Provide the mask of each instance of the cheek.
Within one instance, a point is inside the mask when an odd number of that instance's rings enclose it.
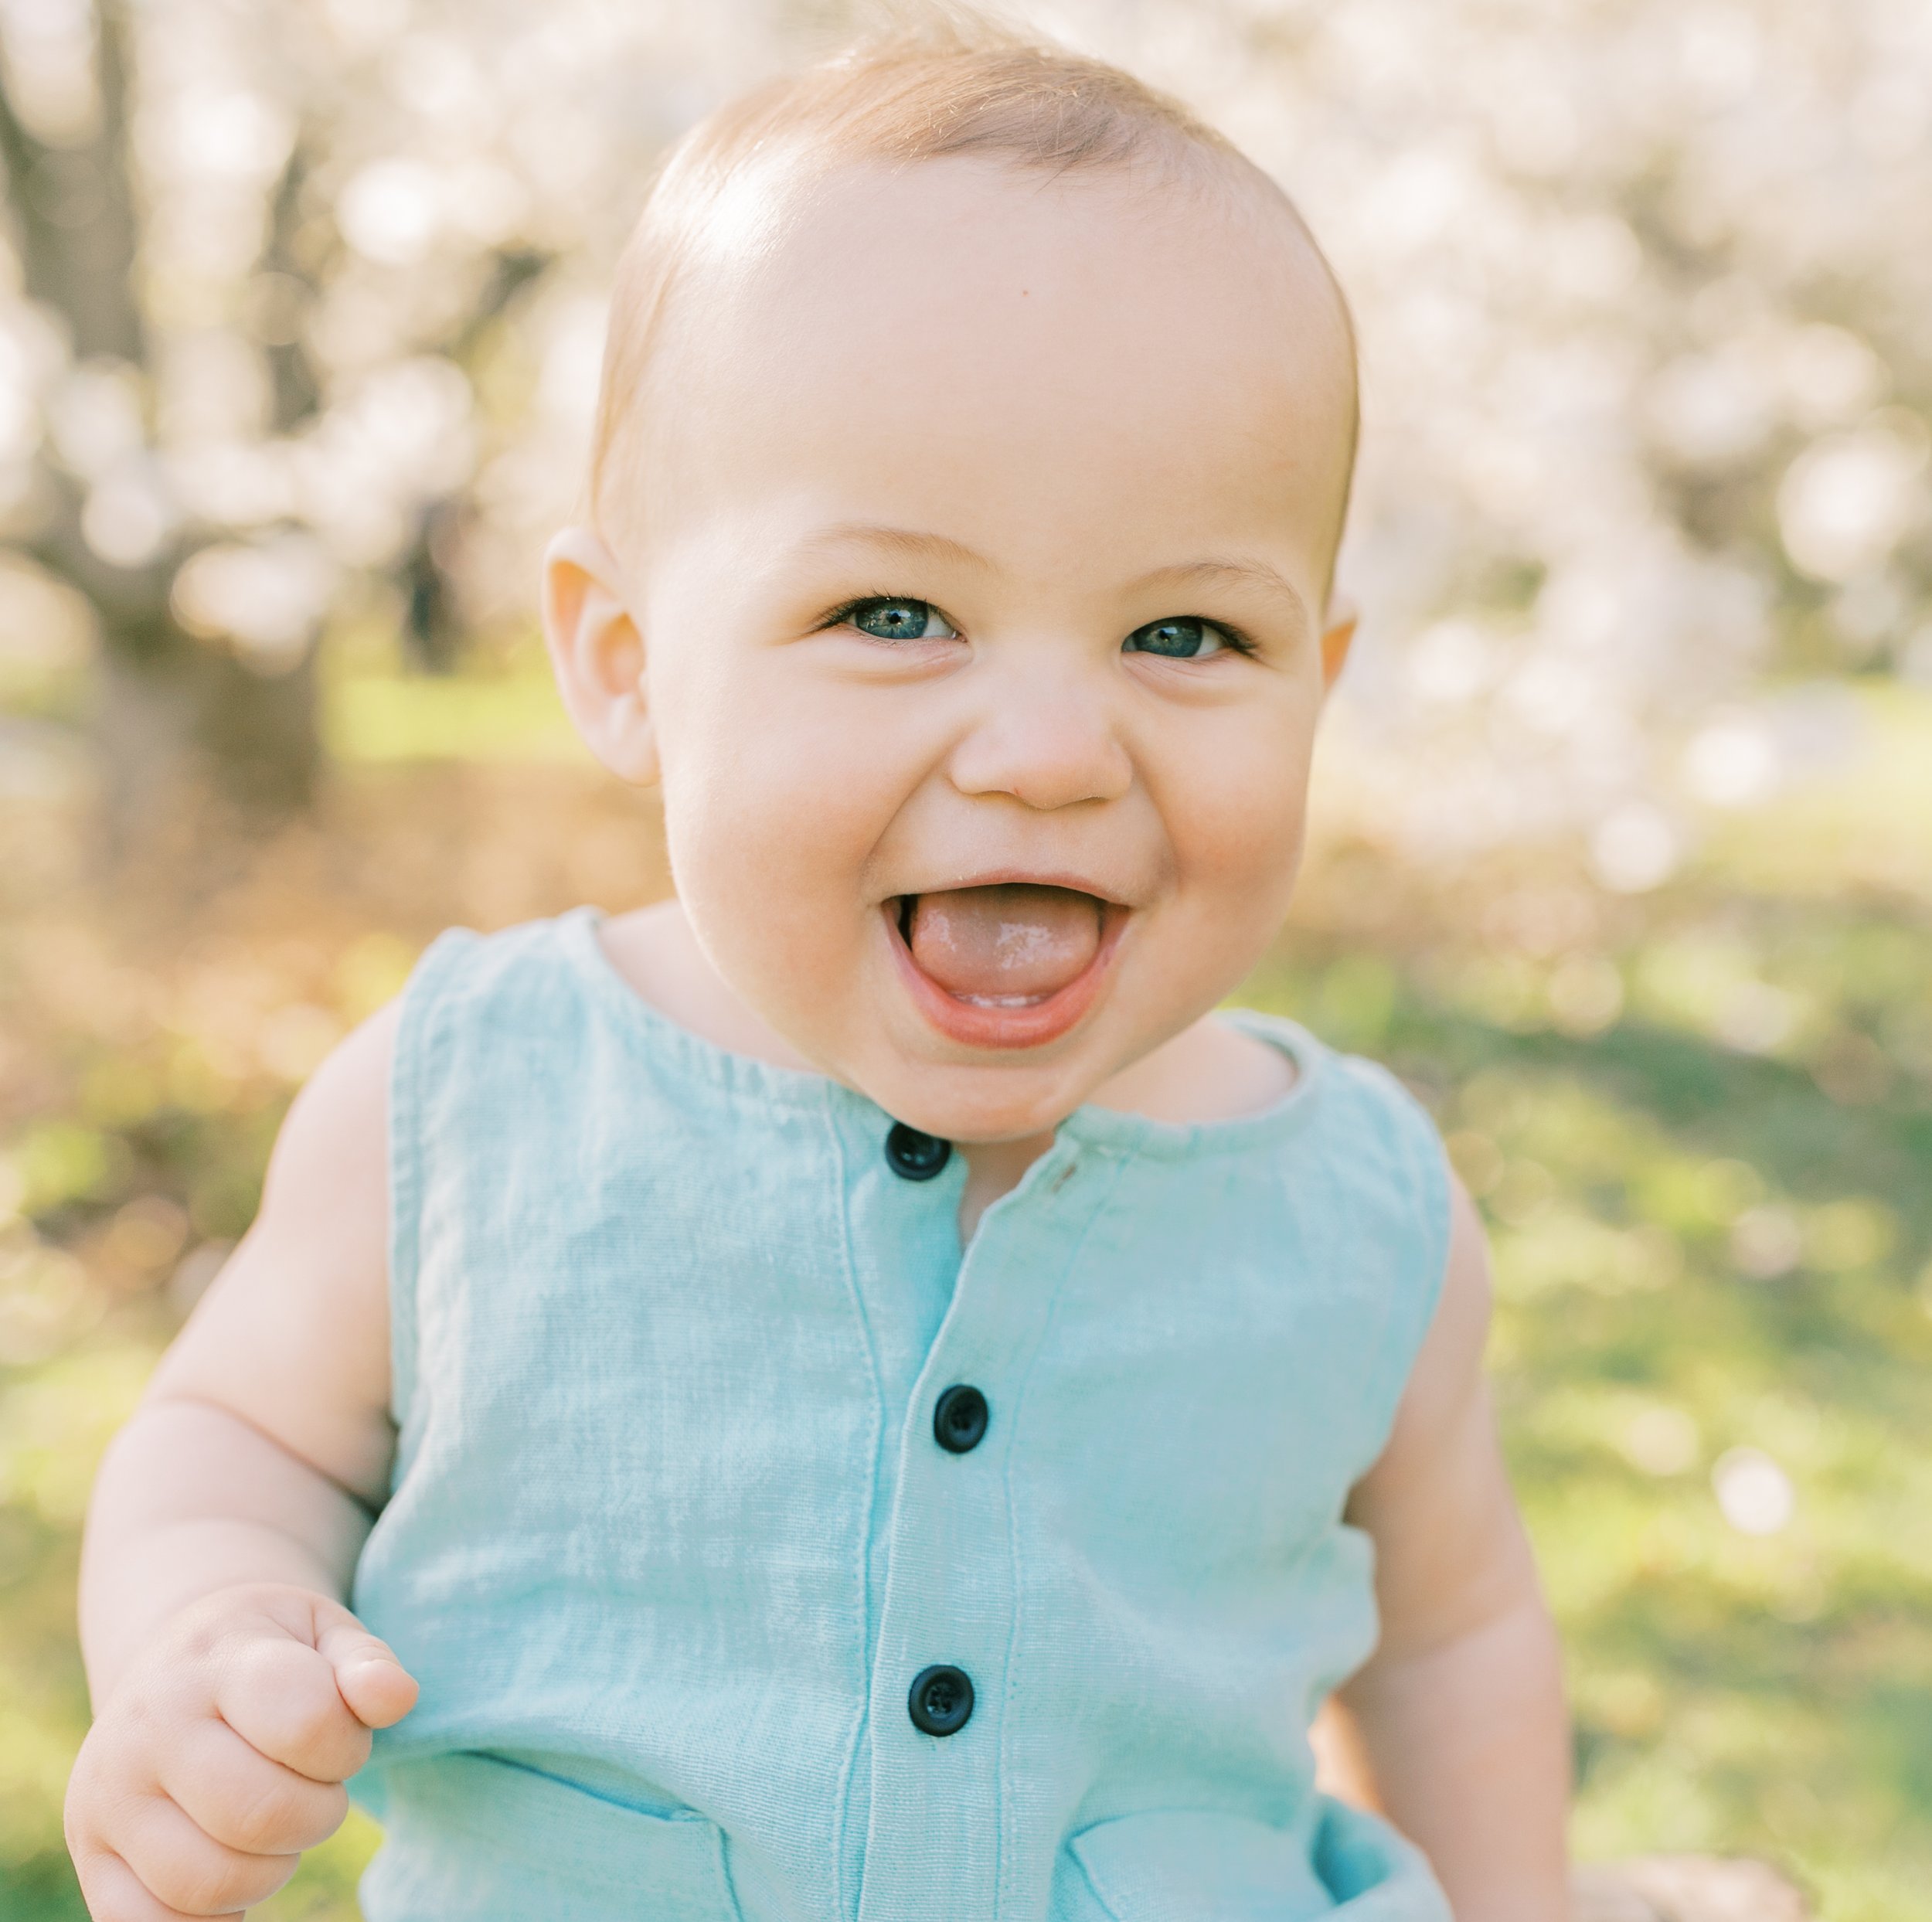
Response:
[[[1294,726],[1243,726],[1213,730],[1211,740],[1198,746],[1188,779],[1174,783],[1162,808],[1182,882],[1218,912],[1239,921],[1278,916],[1291,889],[1303,843],[1312,726],[1298,719]]]
[[[862,703],[835,698],[771,655],[716,658],[667,676],[655,699],[664,763],[663,791],[667,841],[679,894],[719,947],[809,942],[815,948],[849,927],[863,863],[904,798],[905,780],[892,760],[890,734],[868,724]]]

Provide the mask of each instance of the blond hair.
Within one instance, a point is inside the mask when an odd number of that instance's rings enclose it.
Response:
[[[750,170],[777,165],[811,179],[854,162],[899,165],[954,157],[986,158],[1024,172],[1151,172],[1160,182],[1216,182],[1257,193],[1286,214],[1317,260],[1334,295],[1349,362],[1349,427],[1337,537],[1352,474],[1358,420],[1355,332],[1345,294],[1298,208],[1274,180],[1180,102],[1102,60],[1024,39],[983,21],[957,17],[862,42],[832,58],[764,86],[713,112],[675,144],[663,162],[617,267],[596,417],[589,485],[591,519],[601,526],[614,468],[631,439],[649,366],[672,292],[725,193]]]

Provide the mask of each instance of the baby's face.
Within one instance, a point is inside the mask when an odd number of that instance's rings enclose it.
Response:
[[[661,776],[673,876],[699,941],[730,987],[807,1059],[926,1131],[971,1141],[1037,1134],[1206,1013],[1243,978],[1280,926],[1298,866],[1315,724],[1346,633],[1325,629],[1324,590],[1345,481],[1352,378],[1340,315],[1315,257],[1277,211],[1093,176],[1056,181],[952,161],[835,175],[776,243],[700,270],[653,368],[647,444],[606,530],[614,556],[604,601],[605,692],[624,682],[629,625],[641,639],[644,698],[609,698],[586,730],[614,766]],[[604,694],[566,685],[580,722]]]

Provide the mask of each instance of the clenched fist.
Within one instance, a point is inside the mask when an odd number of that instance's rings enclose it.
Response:
[[[93,1922],[172,1922],[173,1917],[236,1917],[280,1888],[294,1871],[301,1852],[332,1835],[347,1812],[344,1781],[367,1760],[372,1730],[394,1723],[413,1706],[418,1687],[389,1651],[336,1601],[291,1587],[264,1584],[223,1589],[173,1615],[116,1683],[80,1750],[66,1792],[65,1832]]]

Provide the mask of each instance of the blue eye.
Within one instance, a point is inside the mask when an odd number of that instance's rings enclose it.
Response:
[[[871,638],[887,641],[910,641],[931,638],[956,638],[956,631],[932,605],[917,599],[878,597],[854,603],[843,617],[849,624]]]
[[[1130,633],[1123,645],[1124,651],[1144,652],[1168,658],[1194,658],[1211,657],[1229,647],[1228,637],[1216,625],[1194,617],[1175,617],[1148,624]]]

